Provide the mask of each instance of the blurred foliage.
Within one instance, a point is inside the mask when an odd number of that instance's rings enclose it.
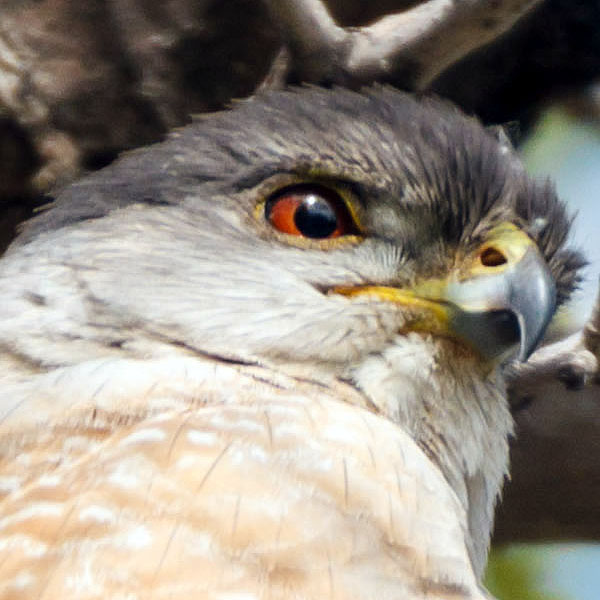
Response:
[[[542,115],[533,131],[523,142],[520,147],[521,154],[529,172],[535,175],[556,175],[556,169],[570,156],[586,148],[587,144],[597,145],[600,138],[600,125],[579,120],[559,106],[553,106]]]
[[[500,600],[570,600],[567,596],[544,591],[544,583],[546,571],[552,565],[548,563],[543,546],[515,545],[492,550],[486,573],[485,583],[490,592]]]

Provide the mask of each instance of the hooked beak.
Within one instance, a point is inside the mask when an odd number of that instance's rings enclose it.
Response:
[[[392,302],[414,310],[415,316],[404,329],[416,331],[426,331],[456,338],[467,344],[487,360],[502,360],[517,353],[519,360],[526,361],[541,339],[556,307],[556,293],[554,281],[547,265],[534,242],[526,234],[511,223],[505,223],[493,229],[482,246],[447,277],[428,279],[406,289],[372,285],[334,288],[333,292],[349,297],[369,296],[381,301]]]

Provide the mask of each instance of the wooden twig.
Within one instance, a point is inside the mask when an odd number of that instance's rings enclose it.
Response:
[[[289,71],[295,79],[306,82],[319,83],[325,82],[356,86],[385,78],[393,73],[401,73],[408,89],[424,90],[442,71],[473,50],[493,40],[511,28],[517,20],[538,4],[541,0],[430,0],[402,13],[386,16],[369,26],[358,28],[343,28],[337,25],[321,0],[264,0],[274,21],[281,29],[283,42],[289,50],[291,61]]]

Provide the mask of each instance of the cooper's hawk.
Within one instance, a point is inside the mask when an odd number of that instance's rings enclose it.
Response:
[[[556,306],[568,296],[577,278],[578,255],[563,248],[570,221],[551,187],[530,181],[512,150],[450,106],[382,88],[360,93],[312,89],[271,93],[194,123],[158,145],[136,152],[61,192],[55,205],[34,220],[0,263],[1,424],[0,589],[1,598],[207,598],[484,599],[480,583],[496,500],[506,473],[512,423],[498,366],[513,353],[524,359],[538,342]]]

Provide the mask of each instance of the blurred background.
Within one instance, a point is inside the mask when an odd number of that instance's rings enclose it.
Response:
[[[597,121],[572,114],[564,106],[547,109],[522,146],[522,154],[530,172],[539,177],[549,177],[555,182],[560,197],[565,200],[576,214],[572,239],[585,253],[590,263],[586,270],[583,285],[571,302],[568,313],[571,326],[581,326],[591,312],[600,280],[600,128]],[[494,549],[487,571],[487,586],[501,600],[600,600],[600,545],[588,544],[516,544]]]
[[[600,273],[600,127],[597,122],[569,114],[564,108],[556,107],[546,111],[523,145],[522,153],[530,173],[540,177],[550,177],[555,183],[560,197],[565,200],[576,214],[573,232],[574,242],[581,247],[590,263],[586,270],[584,283],[573,299],[570,309],[572,317],[581,324],[585,318],[589,316],[598,288]]]

